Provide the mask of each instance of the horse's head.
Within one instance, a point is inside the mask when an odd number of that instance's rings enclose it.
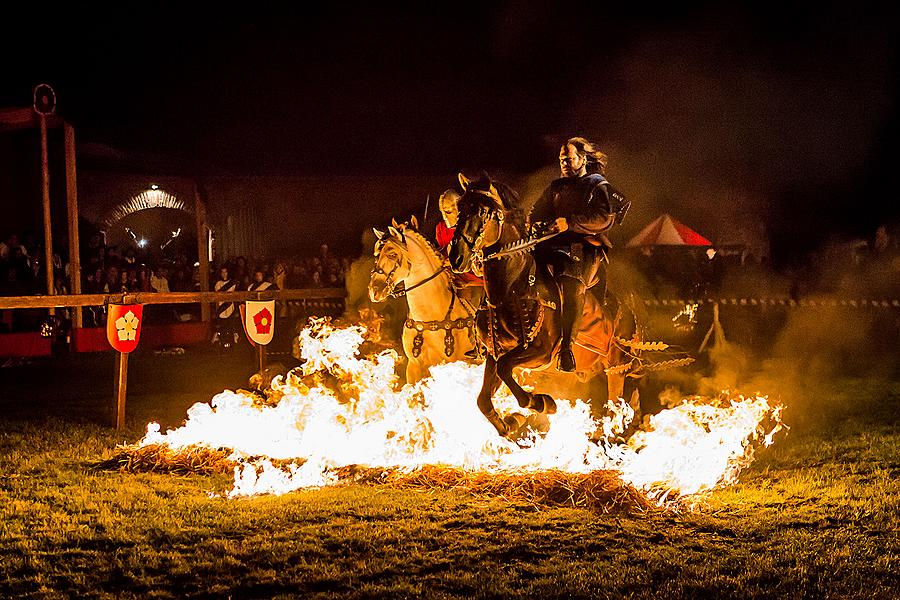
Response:
[[[507,209],[497,189],[488,176],[484,176],[476,180],[470,180],[460,173],[459,180],[464,190],[458,204],[459,213],[455,232],[449,248],[449,258],[452,269],[459,274],[472,269],[474,260],[481,257],[484,249],[496,243],[500,238]]]
[[[386,232],[373,229],[377,239],[375,246],[375,265],[372,272],[368,288],[369,297],[372,302],[383,302],[394,291],[398,284],[408,276],[411,267],[405,234],[405,225],[394,222]]]

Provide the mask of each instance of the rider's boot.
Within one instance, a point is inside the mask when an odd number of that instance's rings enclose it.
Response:
[[[573,337],[577,332],[576,326],[583,309],[584,303],[585,285],[577,279],[565,276],[561,278],[560,285],[562,291],[561,340],[558,362],[558,370],[566,372],[574,372],[577,367],[571,347]]]

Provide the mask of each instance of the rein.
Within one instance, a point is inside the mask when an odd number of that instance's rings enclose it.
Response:
[[[485,235],[486,228],[482,227],[478,236],[473,243],[463,237],[463,241],[469,246],[469,250],[476,254],[476,258],[482,263],[493,260],[506,258],[531,251],[534,246],[561,233],[554,225],[549,230],[529,236],[504,245],[497,250],[485,256],[482,249],[476,250]],[[501,230],[506,217],[504,208],[501,202],[495,209],[490,211],[500,226]],[[497,200],[493,195],[486,191],[480,190],[471,190],[470,193],[478,194],[486,197],[496,204]]]
[[[442,267],[426,278],[419,282],[407,288],[402,281],[395,286],[389,294],[390,297],[397,298],[405,296],[409,292],[425,284],[434,279],[442,273],[449,270],[449,266],[442,266]],[[396,266],[392,272],[396,270]]]

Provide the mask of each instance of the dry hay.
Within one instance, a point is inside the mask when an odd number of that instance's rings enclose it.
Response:
[[[394,468],[374,468],[355,466],[342,467],[335,472],[340,480],[353,483],[382,485],[399,489],[462,491],[477,497],[494,498],[510,502],[525,502],[538,506],[560,506],[580,508],[600,513],[648,511],[655,507],[643,493],[623,482],[615,470],[598,470],[587,473],[573,473],[557,470],[529,472],[510,472],[471,471],[449,466],[427,465],[411,471]]]
[[[503,500],[507,502],[524,502],[537,506],[555,506],[580,508],[600,513],[648,511],[655,507],[644,494],[621,480],[617,472],[610,470],[598,470],[587,473],[571,473],[558,470],[511,472],[472,471],[444,465],[427,465],[411,470],[351,465],[331,471],[343,483],[425,491],[436,490],[460,491],[477,497]],[[116,456],[91,466],[95,470],[183,474],[231,474],[238,463],[230,458],[231,450],[194,446],[176,451],[163,443],[139,447],[124,447]],[[275,466],[303,463],[296,460],[271,460]]]
[[[202,446],[192,446],[176,451],[164,444],[153,444],[140,447],[123,447],[119,453],[107,460],[91,465],[92,470],[113,470],[129,472],[147,472],[181,474],[200,474],[205,475],[221,473],[226,474],[232,473],[236,463],[228,458],[233,452],[223,448],[216,449]]]

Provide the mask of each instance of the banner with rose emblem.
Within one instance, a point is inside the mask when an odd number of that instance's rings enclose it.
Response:
[[[268,345],[273,338],[274,334],[275,321],[274,317],[275,313],[275,300],[263,301],[254,301],[248,300],[241,308],[245,332],[249,340],[256,345]]]
[[[139,341],[142,322],[142,304],[109,304],[107,323],[107,338],[112,347],[119,352],[128,353],[134,350],[137,346]]]

